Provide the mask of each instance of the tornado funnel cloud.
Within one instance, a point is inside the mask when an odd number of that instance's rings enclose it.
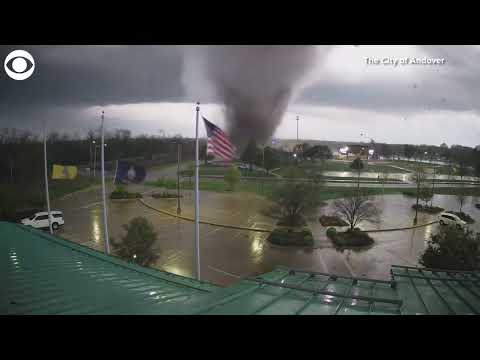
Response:
[[[290,102],[298,89],[303,78],[313,66],[317,58],[317,53],[314,46],[211,46],[208,50],[206,63],[207,77],[213,85],[217,96],[225,107],[227,130],[233,141],[239,148],[243,148],[250,139],[254,139],[259,143],[264,143],[273,135],[281,120]]]

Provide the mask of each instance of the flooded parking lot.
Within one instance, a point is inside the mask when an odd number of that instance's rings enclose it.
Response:
[[[200,224],[201,264],[202,279],[224,286],[234,283],[241,278],[269,271],[278,266],[284,266],[299,269],[381,279],[389,279],[390,264],[415,266],[431,234],[437,231],[437,224],[411,230],[371,233],[376,242],[370,249],[358,252],[350,250],[337,251],[325,234],[325,229],[318,221],[318,215],[331,212],[329,203],[308,221],[315,238],[315,248],[288,248],[271,245],[266,240],[268,233],[232,229]],[[109,226],[110,236],[119,239],[123,234],[122,225],[137,216],[143,216],[153,223],[158,234],[158,240],[154,246],[160,257],[156,264],[157,268],[185,276],[193,276],[194,226],[192,222],[165,215],[148,208],[136,200],[109,201]],[[79,193],[55,202],[54,207],[64,211],[66,223],[59,235],[71,240],[103,251],[103,220],[99,188]],[[220,223],[261,228],[272,228],[275,221],[261,213],[267,204],[264,199],[254,194],[238,193],[225,194],[208,192],[201,192],[201,220]],[[381,222],[377,224],[363,223],[362,229],[385,229],[412,225],[414,212],[410,207],[416,200],[402,195],[376,196],[376,202],[382,210]],[[177,199],[154,199],[145,195],[145,201],[152,206],[176,213]],[[450,210],[458,210],[459,206],[456,196],[436,195],[433,200],[435,206],[440,206]],[[181,201],[182,215],[193,216],[193,193],[184,190]],[[462,209],[474,218],[478,219],[480,212],[474,205],[477,199],[469,197],[464,204]],[[435,220],[435,216],[419,213],[418,223],[423,224]],[[480,232],[480,226],[477,221],[469,227]],[[153,189],[139,186],[138,190],[144,193]]]

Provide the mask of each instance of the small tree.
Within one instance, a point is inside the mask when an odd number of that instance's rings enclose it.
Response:
[[[418,206],[420,195],[421,189],[423,185],[426,180],[426,176],[425,169],[421,166],[416,166],[413,171],[413,172],[410,177],[411,181],[416,184],[416,204],[415,213],[414,224],[418,223],[417,222],[418,216]]]
[[[424,252],[419,259],[420,264],[428,268],[452,270],[467,270],[465,271],[478,270],[480,267],[480,238],[478,232],[475,236],[472,231],[467,229],[461,229],[454,226],[449,226],[438,233],[432,235]]]
[[[112,246],[117,255],[127,261],[133,262],[142,266],[150,266],[159,258],[152,248],[157,238],[157,234],[154,230],[153,226],[145,217],[137,217],[132,219],[129,223],[130,224],[122,225],[126,232],[126,236],[122,238],[121,242],[117,242],[113,239],[111,240]]]
[[[225,173],[224,177],[224,181],[228,184],[231,191],[234,191],[236,186],[239,182],[241,177],[241,174],[237,167],[232,165],[233,166],[229,167]]]
[[[277,205],[282,215],[283,222],[290,226],[294,226],[301,225],[304,221],[304,215],[317,207],[319,203],[318,191],[319,190],[304,182],[286,181],[282,184],[277,186],[269,195],[270,199]]]
[[[333,202],[333,207],[336,215],[345,220],[349,225],[352,232],[358,224],[365,221],[374,222],[374,223],[379,221],[380,209],[377,207],[372,198],[366,195],[357,193],[357,195],[349,198],[338,199]]]
[[[362,161],[359,157],[358,157],[354,159],[350,166],[351,169],[357,171],[358,175],[357,179],[357,187],[359,190],[360,186],[360,174],[363,169],[364,169],[364,165]]]

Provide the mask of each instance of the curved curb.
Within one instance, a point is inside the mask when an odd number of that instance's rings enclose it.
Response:
[[[389,229],[368,230],[362,230],[361,232],[371,233],[380,232],[391,232],[396,231],[409,230],[427,226],[437,223],[439,221],[435,221],[425,224],[418,225],[410,227],[397,228]]]
[[[77,194],[83,192],[94,190],[101,187],[101,185],[97,184],[93,185],[91,185],[85,188],[74,191],[70,193],[66,194],[56,200],[63,200],[67,199],[72,196]]]
[[[216,223],[205,221],[200,220],[199,223],[209,225],[220,227],[234,229],[239,230],[243,230],[259,232],[271,233],[273,230],[255,228],[239,226],[223,224]],[[148,208],[163,214],[177,218],[183,220],[192,222],[195,220],[189,217],[178,215],[168,211],[164,210],[158,209],[147,203],[142,199],[136,199],[141,203]]]

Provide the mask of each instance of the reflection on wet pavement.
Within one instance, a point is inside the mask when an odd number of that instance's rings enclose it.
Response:
[[[314,249],[280,247],[271,245],[266,240],[268,233],[254,232],[224,228],[200,224],[202,279],[224,286],[230,285],[241,278],[273,270],[278,265],[297,269],[382,279],[389,279],[390,264],[418,266],[418,258],[431,235],[438,228],[436,224],[412,230],[372,233],[375,242],[374,246],[365,251],[336,250],[326,236],[324,227],[318,223],[318,214],[331,212],[330,202],[327,206],[319,208],[317,212],[308,222],[315,239]],[[155,267],[187,277],[193,276],[193,244],[194,234],[193,223],[158,213],[133,200],[109,202],[109,229],[112,237],[119,239],[124,233],[122,226],[135,216],[144,216],[155,225],[159,237],[154,249],[161,255]],[[56,201],[54,207],[64,211],[66,223],[59,235],[103,252],[103,222],[99,190],[94,190]],[[201,219],[236,225],[272,228],[275,221],[259,213],[267,204],[263,198],[253,194],[226,194],[201,192]],[[383,211],[381,222],[377,224],[362,223],[363,229],[379,229],[410,226],[415,212],[410,207],[416,200],[400,195],[376,196],[376,201]],[[459,210],[455,196],[435,195],[433,201],[435,206],[441,206],[449,210]],[[176,199],[155,199],[148,197],[146,201],[156,207],[176,212]],[[186,190],[181,201],[182,215],[193,216],[193,195]],[[478,219],[479,210],[474,207],[476,199],[467,199],[463,210]],[[419,213],[419,224],[434,220],[435,216]],[[470,227],[480,232],[479,224],[475,223]],[[152,189],[145,187],[143,191]]]

